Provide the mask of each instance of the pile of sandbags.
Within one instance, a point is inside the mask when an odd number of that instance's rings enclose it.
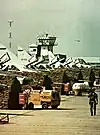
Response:
[[[37,85],[42,86],[44,77],[47,73],[48,74],[52,80],[54,86],[52,87],[58,87],[60,89],[61,89],[61,85],[60,83],[62,83],[63,72],[66,71],[66,73],[69,77],[72,80],[70,81],[74,81],[75,77],[76,79],[79,72],[79,69],[77,68],[65,68],[67,69],[61,68],[57,68],[59,69],[56,69],[49,71],[33,72],[34,73],[24,72],[21,73],[20,71],[19,73],[17,72],[10,73],[6,76],[0,75],[0,83],[6,84],[7,86],[11,86],[13,77],[16,76],[20,76],[24,77],[25,76],[33,79],[33,82],[31,82],[31,85]],[[5,90],[7,91],[4,91],[4,93],[0,92],[0,108],[7,108],[7,104],[9,103],[7,103],[9,96],[9,91]],[[86,79],[88,79],[89,73],[89,69],[82,69],[83,78]],[[30,87],[28,86],[23,86],[22,89],[23,92],[26,89],[30,89]],[[55,82],[59,83],[55,85],[57,86],[55,86],[54,82]]]
[[[0,93],[0,109],[7,109],[8,108],[8,104],[9,94],[9,90],[5,90],[1,92]]]
[[[3,98],[3,92],[0,91],[0,110],[2,108],[2,104]]]

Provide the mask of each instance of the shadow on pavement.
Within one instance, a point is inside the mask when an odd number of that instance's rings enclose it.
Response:
[[[34,108],[33,111],[36,110],[76,110],[76,108],[59,108],[55,109],[51,108],[46,109],[38,108]]]
[[[6,121],[0,121],[0,125],[4,124],[8,124],[8,122]]]
[[[0,115],[7,115],[8,114],[8,115],[21,116],[34,116],[34,115],[23,113],[24,114],[15,113],[0,113]],[[27,113],[29,113],[28,111]]]
[[[76,110],[76,108],[57,108],[57,110]]]

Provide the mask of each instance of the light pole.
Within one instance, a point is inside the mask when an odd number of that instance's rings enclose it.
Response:
[[[8,21],[9,27],[9,48],[13,47],[12,46],[11,38],[12,39],[13,38],[12,35],[11,28],[14,21],[13,20],[9,20],[11,21]]]

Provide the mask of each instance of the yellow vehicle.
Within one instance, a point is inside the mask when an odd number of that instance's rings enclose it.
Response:
[[[42,91],[38,90],[35,90],[31,91],[28,97],[29,98],[24,99],[24,101],[23,103],[21,98],[20,97],[20,102],[21,104],[25,104],[26,102],[27,106],[26,104],[27,107],[25,108],[32,109],[34,108],[34,105],[42,105],[42,108],[45,109],[46,109],[50,106],[55,109],[60,105],[60,93],[58,91],[54,90],[44,90]],[[24,97],[23,95],[22,98]]]

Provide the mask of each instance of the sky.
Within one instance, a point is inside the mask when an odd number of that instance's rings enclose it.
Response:
[[[39,35],[46,33],[57,36],[58,46],[54,48],[54,53],[58,53],[65,54],[69,56],[100,56],[100,4],[100,0],[47,0],[0,0],[0,43],[4,44],[7,47],[9,47],[9,40],[8,35],[11,30],[12,34],[12,46],[11,51],[15,52],[18,45],[22,46],[25,49],[27,49],[29,44],[36,43],[36,37]],[[14,20],[11,29],[10,29],[8,24],[8,20]],[[80,40],[80,42],[76,42],[76,40]]]

